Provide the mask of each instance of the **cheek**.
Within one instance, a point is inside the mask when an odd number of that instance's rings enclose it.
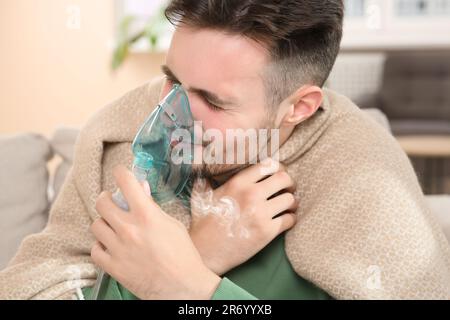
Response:
[[[195,120],[197,121],[201,121],[204,130],[211,129],[217,129],[224,132],[225,129],[231,127],[231,121],[226,116],[223,112],[216,112],[210,109],[205,103],[194,97],[194,98],[189,97],[191,107],[191,111]]]
[[[213,129],[214,129],[218,130],[225,134],[225,130],[232,127],[232,125],[226,121],[221,119],[220,115],[209,115],[205,117],[205,120],[203,120],[203,126],[204,130]]]

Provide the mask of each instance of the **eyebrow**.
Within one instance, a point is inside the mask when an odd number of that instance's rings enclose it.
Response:
[[[231,105],[235,105],[235,102],[231,100],[222,99],[217,95],[216,94],[204,89],[192,87],[188,90],[194,93],[199,95],[211,103],[215,105],[222,106]],[[179,83],[181,83],[181,82],[170,68],[166,65],[162,65],[161,70],[169,79]]]

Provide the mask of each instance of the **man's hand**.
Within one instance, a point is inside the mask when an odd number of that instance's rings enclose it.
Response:
[[[296,222],[296,216],[295,212],[299,204],[293,193],[295,189],[295,183],[281,164],[266,161],[247,168],[234,176],[222,186],[214,190],[202,180],[195,185],[191,200],[192,223],[189,233],[194,243],[207,266],[218,275],[222,275],[233,268],[243,263],[257,253],[281,233],[294,226]],[[268,168],[278,168],[271,172]]]
[[[129,212],[124,211],[114,204],[110,193],[106,192],[101,193],[96,203],[96,208],[101,217],[92,224],[91,229],[97,240],[91,251],[91,255],[94,262],[140,299],[209,299],[219,284],[220,278],[205,266],[186,229],[182,223],[166,214],[151,198],[150,193],[146,194],[143,188],[130,171],[121,166],[114,169],[115,180],[128,203],[130,208]]]

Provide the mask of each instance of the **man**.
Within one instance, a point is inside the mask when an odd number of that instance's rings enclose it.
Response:
[[[342,34],[343,1],[265,1],[173,0],[165,14],[177,26],[163,71],[166,75],[165,83],[138,88],[94,117],[83,131],[78,141],[74,166],[53,208],[49,224],[42,234],[27,238],[9,267],[0,274],[0,297],[41,298],[68,298],[83,289],[84,295],[90,295],[95,274],[92,261],[112,276],[103,298],[130,299],[180,299],[353,298],[450,298],[450,248],[428,209],[410,163],[393,138],[347,99],[333,92],[322,89],[336,58]],[[248,152],[245,164],[202,164],[193,167],[197,174],[208,178],[212,185],[199,186],[189,213],[181,206],[158,206],[152,198],[148,186],[139,184],[127,169],[115,165],[130,163],[129,144],[138,126],[158,100],[176,83],[181,84],[188,94],[194,119],[200,121],[204,130],[213,129],[223,133],[229,129],[278,129],[280,167],[276,160],[251,164]],[[206,196],[214,203],[231,198],[231,209],[215,216],[213,206],[197,206]],[[131,207],[127,214],[113,203],[110,192],[118,185]],[[276,169],[268,173],[267,167]]]

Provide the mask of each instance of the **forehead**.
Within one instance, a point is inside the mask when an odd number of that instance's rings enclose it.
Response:
[[[263,47],[254,41],[242,36],[226,34],[219,31],[207,29],[195,29],[185,26],[176,28],[167,57],[167,64],[182,83],[188,86],[203,88],[223,94],[239,91],[237,87],[244,82],[259,80],[267,61],[267,52]]]

